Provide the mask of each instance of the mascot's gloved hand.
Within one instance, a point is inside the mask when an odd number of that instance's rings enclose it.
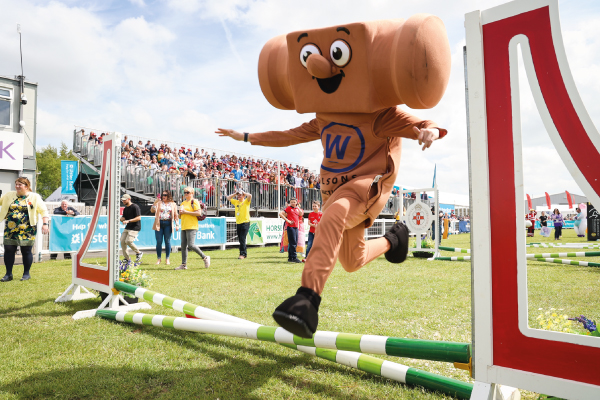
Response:
[[[300,287],[295,295],[285,300],[282,304],[278,306],[273,314],[275,321],[282,327],[293,334],[305,338],[311,338],[316,331],[318,323],[318,309],[322,298],[310,288]]]
[[[384,236],[390,243],[390,249],[385,254],[385,259],[392,263],[400,263],[404,262],[407,256],[409,238],[408,229],[405,224],[398,222],[391,227],[389,231],[384,234]]]

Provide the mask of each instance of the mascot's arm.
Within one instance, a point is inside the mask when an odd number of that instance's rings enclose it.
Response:
[[[428,120],[423,120],[415,116],[410,114],[398,107],[392,107],[382,111],[375,120],[373,125],[373,129],[376,135],[380,137],[402,137],[417,140],[419,135],[414,131],[413,126],[420,129],[429,128],[435,128],[439,130],[439,139],[443,138],[447,133],[447,129],[439,128],[435,122]]]
[[[272,147],[284,147],[297,144],[304,143],[320,139],[320,132],[317,119],[314,119],[309,122],[305,123],[298,127],[283,131],[271,131],[249,134],[249,140],[252,145],[256,145]]]

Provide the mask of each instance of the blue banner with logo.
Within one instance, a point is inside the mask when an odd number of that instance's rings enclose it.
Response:
[[[78,161],[69,161],[61,160],[61,194],[66,195],[72,195],[76,194],[74,183],[78,175]]]
[[[574,227],[574,222],[576,221],[569,220],[565,220],[563,224],[563,229],[573,229]],[[547,226],[550,228],[554,228],[554,222],[550,220],[547,221]],[[535,228],[533,229],[541,229],[541,225],[539,220],[535,222]]]
[[[455,209],[455,205],[453,204],[445,204],[439,203],[439,210],[443,212],[449,216]]]
[[[78,251],[87,233],[92,216],[82,216],[74,217],[51,215],[49,242],[49,252],[71,252]],[[195,244],[201,246],[226,244],[226,218],[207,218],[203,221],[199,221]],[[141,230],[135,240],[136,246],[140,248],[156,248],[155,232],[152,228],[155,218],[151,216],[141,216]],[[100,216],[89,250],[103,250],[107,248],[108,237],[107,232],[107,216]],[[171,239],[171,246],[181,246],[181,231],[173,231]],[[124,225],[119,222],[121,233],[124,229]]]

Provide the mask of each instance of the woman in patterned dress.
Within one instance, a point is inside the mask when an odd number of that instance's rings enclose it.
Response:
[[[16,191],[9,192],[0,197],[0,221],[6,219],[4,231],[4,258],[6,273],[0,282],[7,282],[13,280],[12,271],[17,249],[20,245],[24,268],[24,272],[21,281],[30,279],[30,270],[33,260],[32,250],[37,231],[38,213],[43,218],[42,234],[47,234],[49,230],[48,225],[49,215],[45,204],[38,194],[31,192],[30,181],[22,176],[15,181]]]

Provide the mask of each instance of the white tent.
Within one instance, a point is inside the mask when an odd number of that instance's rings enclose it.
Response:
[[[538,215],[543,211],[547,214],[552,213],[555,208],[559,209],[560,213],[564,215],[574,214],[576,213],[575,209],[578,205],[573,204],[573,208],[569,209],[568,205],[552,204],[550,210],[549,210],[547,205],[541,206],[536,206],[536,211]]]
[[[61,187],[58,187],[49,197],[44,200],[47,202],[60,202],[63,200],[72,201],[77,202],[78,198],[77,195],[62,195]]]

